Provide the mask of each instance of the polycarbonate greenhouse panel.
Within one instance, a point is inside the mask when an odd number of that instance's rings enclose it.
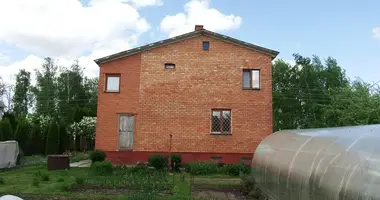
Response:
[[[277,200],[369,200],[380,199],[380,125],[368,125],[364,126],[344,127],[320,129],[289,130],[279,131],[265,138],[257,148],[252,161],[252,165],[253,175],[259,187],[270,199]]]

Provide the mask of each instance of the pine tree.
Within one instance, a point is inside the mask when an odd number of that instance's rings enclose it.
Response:
[[[28,146],[27,146],[30,141],[30,137],[29,137],[31,129],[29,122],[25,119],[19,119],[18,124],[15,131],[15,140],[18,141],[19,147],[23,150],[25,155],[31,155],[31,153],[27,151],[29,151]]]
[[[0,122],[1,126],[0,124],[2,135],[2,141],[12,140],[14,138],[12,126],[8,118],[3,118]]]

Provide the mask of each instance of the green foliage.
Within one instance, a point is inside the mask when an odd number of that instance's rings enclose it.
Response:
[[[35,177],[32,182],[32,186],[37,187],[39,187],[40,183],[40,179],[37,177]]]
[[[172,170],[177,171],[178,173],[180,166],[181,168],[181,155],[177,154],[179,155],[171,155],[171,166]]]
[[[28,147],[30,141],[30,137],[31,127],[28,121],[24,118],[19,118],[15,132],[15,140],[18,141],[19,147],[24,150],[26,150],[26,155],[31,155],[31,153],[27,151],[29,150]]]
[[[0,137],[0,141],[5,141],[14,139],[13,138],[13,131],[12,126],[9,119],[6,117],[4,118],[0,121],[1,134]]]
[[[63,192],[66,192],[70,190],[72,186],[71,184],[63,182],[60,186],[60,190]]]
[[[193,175],[210,175],[218,173],[218,164],[213,162],[191,162],[193,163],[188,163],[185,169],[186,171],[187,172]]]
[[[66,125],[64,121],[65,120],[60,120],[59,127],[59,132],[60,136],[59,137],[60,141],[59,142],[59,153],[61,153],[65,152],[68,147],[69,143],[69,137],[67,131]]]
[[[59,127],[56,120],[52,119],[50,123],[46,139],[46,155],[51,154],[57,154],[59,151],[59,135],[60,137],[59,131]]]
[[[77,185],[78,184],[84,184],[85,179],[82,177],[76,177],[75,181]]]
[[[168,164],[168,158],[164,156],[160,155],[151,155],[150,157],[149,155],[148,161],[149,165],[153,167],[158,170],[161,170],[167,168]]]
[[[17,120],[15,114],[11,112],[5,112],[3,115],[3,119],[7,118],[9,120],[13,131],[15,130],[17,126]],[[11,132],[13,133],[15,132]],[[13,138],[13,135],[12,136]]]
[[[0,185],[5,185],[5,181],[3,177],[0,177]]]
[[[31,87],[31,74],[24,69],[23,70],[22,68],[16,76],[16,82],[14,94],[13,99],[13,110],[16,116],[21,117],[25,117],[28,113],[28,108],[30,104],[31,100],[31,95],[30,91]]]
[[[46,182],[50,180],[50,178],[49,174],[45,173],[44,173],[42,174],[41,175],[41,181],[42,181]]]
[[[64,182],[64,178],[60,177],[61,178],[57,179],[57,182]]]
[[[106,156],[105,152],[101,150],[96,150],[90,153],[90,158],[94,164],[96,162],[101,162],[105,160]]]
[[[154,200],[158,199],[156,194],[152,192],[137,192],[135,193],[134,193],[129,196],[128,195],[128,200]]]
[[[223,174],[229,175],[232,176],[238,176],[242,173],[245,174],[249,174],[250,170],[250,166],[248,166],[243,163],[239,163],[237,164],[227,164],[220,167],[219,171]]]
[[[19,149],[19,153],[17,157],[16,164],[17,165],[22,165],[24,161],[24,152],[20,147]]]
[[[109,161],[105,161],[101,162],[96,162],[92,163],[90,170],[90,172],[94,175],[103,175],[101,176],[107,175],[111,175],[113,171],[113,166],[111,162]]]
[[[27,153],[33,155],[38,154],[45,154],[45,143],[42,134],[40,124],[36,123],[33,123],[32,128],[30,135],[30,140],[31,142],[26,146],[28,146],[25,152],[29,152]]]

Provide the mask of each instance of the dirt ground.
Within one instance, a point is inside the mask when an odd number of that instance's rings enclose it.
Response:
[[[193,185],[192,186],[192,197],[199,198],[203,198],[211,200],[246,200],[250,199],[248,198],[243,194],[242,189],[240,185],[235,185],[223,186],[223,187],[216,185],[209,185],[201,184],[199,185],[195,184]]]

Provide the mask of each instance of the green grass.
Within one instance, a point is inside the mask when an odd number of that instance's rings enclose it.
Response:
[[[19,169],[15,169],[3,172],[0,172],[0,176],[5,181],[0,187],[0,194],[12,194],[17,195],[26,199],[31,196],[67,197],[71,198],[96,199],[102,198],[120,200],[135,199],[139,199],[139,195],[129,196],[133,194],[109,195],[94,193],[86,193],[68,192],[72,185],[78,183],[77,177],[84,180],[79,182],[82,184],[92,184],[103,185],[106,187],[119,187],[126,186],[129,188],[134,189],[138,192],[145,191],[156,193],[161,193],[165,191],[171,191],[172,196],[168,194],[156,196],[160,200],[191,200],[190,182],[185,180],[191,177],[187,174],[178,174],[170,175],[166,172],[146,169],[137,172],[127,169],[116,168],[113,175],[107,176],[94,176],[90,174],[88,168],[71,168],[70,170],[54,171],[48,171],[45,163],[44,165],[36,165],[26,166]],[[212,180],[206,183],[196,182],[196,184],[213,184]],[[228,184],[218,183],[214,184],[228,186]],[[225,178],[225,176],[219,176]]]

